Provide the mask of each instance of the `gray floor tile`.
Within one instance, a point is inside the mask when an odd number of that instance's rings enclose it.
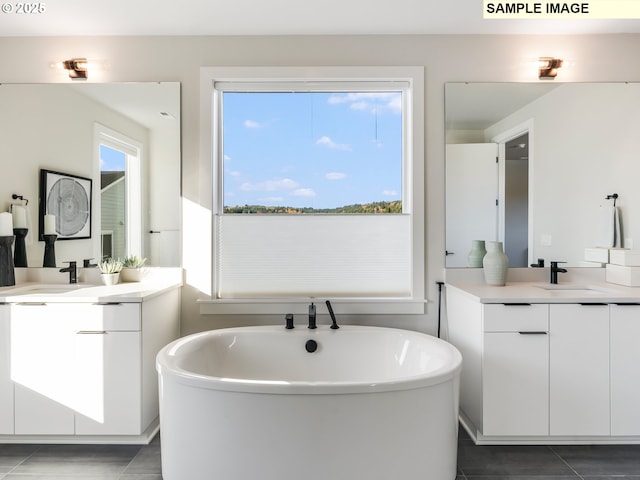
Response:
[[[25,460],[39,449],[40,445],[20,444],[0,444],[0,473],[6,473],[8,472],[17,465]]]
[[[161,474],[138,474],[130,475],[126,474],[119,477],[119,480],[163,480]]]
[[[137,454],[126,468],[124,474],[161,474],[161,450],[159,445],[155,445],[142,447]]]
[[[579,474],[583,476],[598,476],[631,475],[640,476],[640,445],[586,445],[584,446],[553,446],[552,449]]]
[[[483,475],[481,476],[467,476],[465,480],[575,480],[579,478],[578,476],[574,475],[570,476],[544,475],[489,475],[487,476]],[[622,480],[619,477],[618,480]]]
[[[119,480],[119,476],[114,476],[75,474],[65,474],[61,475],[55,474],[9,474],[0,480]]]
[[[463,443],[458,446],[458,464],[466,478],[474,476],[518,476],[565,476],[578,478],[575,474],[549,447],[543,446],[476,446]]]
[[[123,473],[140,449],[140,446],[118,445],[46,445],[41,447],[22,463],[15,467],[11,474],[51,475],[68,476],[74,475],[99,476],[116,476]]]

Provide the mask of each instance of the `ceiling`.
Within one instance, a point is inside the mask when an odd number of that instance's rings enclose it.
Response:
[[[318,35],[361,34],[577,34],[640,33],[640,20],[484,20],[482,16],[483,2],[478,0],[325,0],[312,2],[307,0],[134,0],[56,0],[42,3],[46,9],[45,13],[19,14],[0,14],[0,36],[164,35]],[[11,2],[2,5],[14,6],[18,4]]]

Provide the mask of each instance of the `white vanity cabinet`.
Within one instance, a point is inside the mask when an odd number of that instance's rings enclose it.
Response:
[[[74,385],[73,372],[75,364],[74,339],[74,320],[66,304],[25,303],[11,304],[11,359],[12,377],[15,387],[15,434],[21,435],[42,434],[50,435],[55,434],[73,435],[74,431],[74,402],[73,393]]]
[[[122,434],[137,435],[142,433],[141,406],[141,304],[129,303],[117,303],[102,305],[76,305],[74,314],[78,319],[74,335],[76,366],[74,371],[75,383],[75,435],[95,435]]]
[[[606,436],[610,435],[609,374],[609,304],[551,304],[550,309],[550,384],[549,388],[550,422],[550,434],[563,436]]]
[[[610,337],[611,359],[610,367],[611,399],[611,436],[640,436],[640,304],[626,304],[614,304],[610,306]]]
[[[110,301],[93,303],[74,302],[16,303],[10,305],[10,328],[12,384],[15,400],[11,413],[16,429],[12,432],[16,437],[37,440],[40,436],[47,435],[47,441],[59,440],[81,442],[85,439],[98,442],[147,441],[158,427],[157,375],[155,371],[155,356],[160,348],[179,336],[179,289],[173,289],[137,302]]]
[[[625,297],[618,305],[612,301],[583,303],[571,301],[542,302],[535,297],[537,290],[516,289],[509,304],[495,303],[499,294],[484,287],[469,291],[448,285],[446,301],[449,341],[461,351],[463,358],[460,394],[460,416],[463,424],[479,444],[603,443],[640,443],[640,301],[635,305],[631,297]],[[491,296],[491,303],[482,303],[483,295]],[[532,300],[530,304],[520,302],[528,296]]]
[[[14,406],[14,396],[13,383],[11,379],[11,359],[10,336],[10,326],[9,305],[5,304],[0,304],[0,434],[14,434],[14,418],[13,414]]]
[[[483,435],[548,435],[549,405],[548,401],[549,387],[549,336],[548,305],[514,304],[484,305],[483,314],[482,396],[483,408]]]

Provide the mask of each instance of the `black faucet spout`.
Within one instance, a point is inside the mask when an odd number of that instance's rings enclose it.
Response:
[[[64,273],[69,273],[69,284],[73,284],[77,283],[77,269],[76,262],[74,261],[69,261],[71,262],[66,262],[64,263],[69,263],[69,266],[61,269],[58,271]]]
[[[566,273],[567,269],[563,268],[559,268],[558,265],[560,263],[567,263],[565,262],[552,261],[551,263],[550,274],[550,283],[553,284],[557,284],[558,282],[558,273]]]
[[[317,328],[316,321],[316,308],[313,302],[309,306],[309,321],[308,328],[311,329],[315,329]]]

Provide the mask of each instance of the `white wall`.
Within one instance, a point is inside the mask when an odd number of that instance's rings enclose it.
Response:
[[[557,81],[611,81],[640,80],[640,63],[636,60],[640,45],[640,35],[582,36],[458,36],[210,37],[30,38],[0,38],[0,82],[59,82],[68,80],[48,67],[51,61],[78,56],[106,60],[110,67],[92,76],[89,81],[182,81],[182,189],[185,204],[191,204],[197,215],[184,219],[186,232],[198,232],[198,222],[207,220],[207,210],[211,207],[212,191],[209,159],[199,156],[199,68],[203,66],[275,65],[416,65],[425,67],[426,155],[426,223],[427,299],[427,315],[398,318],[380,317],[348,320],[435,332],[437,313],[437,281],[444,277],[444,83],[448,81],[537,81],[537,66],[532,63],[540,56],[555,56],[572,60],[575,65],[562,71]],[[243,323],[257,323],[259,319],[201,316],[195,301],[198,293],[194,285],[207,278],[208,253],[205,241],[202,251],[184,253],[187,285],[183,293],[183,333]]]

